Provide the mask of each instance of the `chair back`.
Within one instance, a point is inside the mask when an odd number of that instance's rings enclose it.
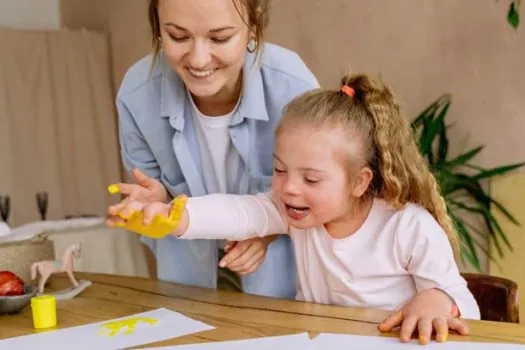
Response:
[[[512,280],[500,277],[482,274],[472,273],[461,273],[467,282],[469,290],[471,291],[479,306],[482,320],[519,323],[519,312],[518,287],[516,283]]]

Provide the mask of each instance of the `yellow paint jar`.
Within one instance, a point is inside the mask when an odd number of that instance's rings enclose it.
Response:
[[[57,322],[56,311],[56,300],[55,296],[49,295],[43,295],[41,296],[33,297],[31,300],[31,304],[34,328],[39,329],[50,328],[56,326]]]

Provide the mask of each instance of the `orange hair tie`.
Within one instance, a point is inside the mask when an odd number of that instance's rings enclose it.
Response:
[[[354,97],[355,95],[355,90],[352,88],[346,85],[345,85],[341,87],[341,91],[347,95],[351,97]]]

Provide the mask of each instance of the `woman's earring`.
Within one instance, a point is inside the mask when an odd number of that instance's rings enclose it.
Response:
[[[247,48],[248,52],[252,53],[256,51],[257,47],[257,41],[253,38],[251,38],[248,43],[247,46]]]

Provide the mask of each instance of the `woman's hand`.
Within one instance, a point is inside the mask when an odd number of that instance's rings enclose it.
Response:
[[[149,177],[138,169],[133,169],[132,175],[136,183],[134,184],[121,183],[110,185],[109,189],[113,194],[120,193],[126,197],[124,201],[138,201],[146,203],[159,202],[168,203],[171,199],[164,185],[157,179]]]
[[[418,330],[419,340],[419,344],[429,344],[433,329],[436,334],[436,340],[440,342],[445,342],[448,336],[449,330],[454,330],[463,335],[468,334],[468,329],[465,323],[451,314],[454,304],[447,294],[437,289],[428,289],[420,292],[408,303],[402,309],[391,316],[381,323],[377,328],[382,332],[391,332],[394,327],[401,326],[400,335],[401,342],[408,342],[415,331]]]
[[[271,242],[277,238],[277,235],[260,238],[261,237],[257,237],[241,241],[228,241],[224,249],[226,254],[219,263],[221,267],[230,269],[232,271],[242,276],[256,271],[264,260],[268,246]]]

